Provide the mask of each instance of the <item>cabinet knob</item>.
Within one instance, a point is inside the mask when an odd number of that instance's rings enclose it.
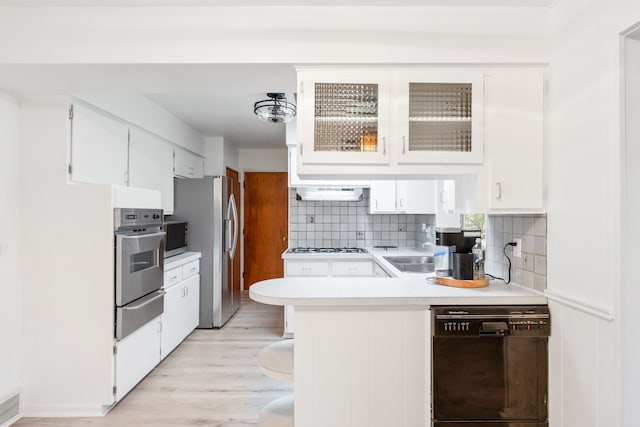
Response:
[[[286,238],[287,240],[286,236],[283,236],[282,238],[282,242],[286,242]]]

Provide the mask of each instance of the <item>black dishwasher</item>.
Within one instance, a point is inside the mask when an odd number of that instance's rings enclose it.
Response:
[[[550,314],[547,306],[433,306],[432,311],[432,417],[433,427],[548,427],[548,337],[550,333]]]

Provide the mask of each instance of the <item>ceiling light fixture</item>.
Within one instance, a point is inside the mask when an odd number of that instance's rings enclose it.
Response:
[[[296,115],[296,106],[292,103],[287,101],[284,93],[267,93],[267,95],[271,99],[259,101],[254,104],[254,112],[258,117],[261,120],[274,123],[286,123],[293,119]]]

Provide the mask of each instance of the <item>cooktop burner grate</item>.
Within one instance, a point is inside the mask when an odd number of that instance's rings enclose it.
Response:
[[[298,247],[294,248],[290,248],[287,253],[298,253],[296,254],[305,253],[367,253],[366,249],[354,247],[332,248],[324,248],[302,247]]]

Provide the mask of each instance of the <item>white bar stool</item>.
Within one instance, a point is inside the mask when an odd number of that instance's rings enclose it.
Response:
[[[294,427],[294,395],[287,395],[271,402],[264,407],[258,420],[258,427]]]
[[[265,375],[275,379],[293,381],[293,363],[294,339],[287,339],[270,344],[265,347],[259,352],[258,359],[258,364]]]

